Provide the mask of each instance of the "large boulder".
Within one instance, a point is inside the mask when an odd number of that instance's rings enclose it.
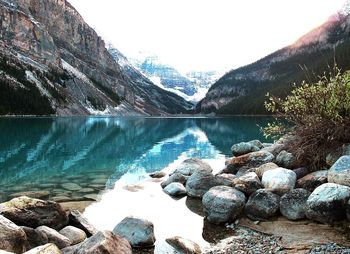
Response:
[[[171,196],[178,197],[185,196],[187,193],[186,189],[184,185],[178,182],[174,182],[168,185],[164,188],[164,192]]]
[[[328,175],[328,182],[339,184],[343,185],[350,186],[350,155],[346,155],[348,156],[344,156],[340,157],[330,169]]]
[[[280,199],[278,195],[264,189],[259,189],[261,190],[258,190],[250,196],[247,203],[246,204],[244,211],[247,217],[253,220],[266,220],[276,215],[277,212],[279,208],[279,205]]]
[[[325,183],[315,189],[309,197],[306,204],[306,215],[309,219],[325,223],[333,224],[334,222],[342,220],[346,218],[346,206],[348,201],[350,197],[350,187],[345,186],[333,183]]]
[[[72,246],[73,245],[83,242],[87,237],[86,233],[82,230],[78,228],[71,226],[66,226],[66,227],[60,230],[59,233],[64,236],[68,238],[71,242]]]
[[[234,187],[239,190],[243,192],[249,196],[251,194],[257,190],[262,188],[262,184],[259,178],[256,173],[252,172],[250,172],[234,180]]]
[[[23,254],[62,254],[62,253],[58,247],[54,244],[53,243],[50,243],[34,248],[29,251],[28,251]]]
[[[5,250],[11,252],[19,253],[23,253],[26,249],[26,244],[27,240],[25,232],[19,227],[11,221],[6,218],[5,217],[0,215],[0,249]]]
[[[290,169],[294,168],[296,165],[296,160],[295,156],[291,153],[284,150],[283,150],[277,155],[276,159],[276,163],[278,166]]]
[[[125,217],[121,222],[117,224],[113,230],[113,234],[114,233],[123,237],[128,240],[131,246],[135,248],[144,248],[153,247],[155,242],[154,227],[153,223],[149,221],[140,218],[132,217]]]
[[[73,243],[67,237],[61,234],[55,230],[46,226],[41,226],[35,229],[38,231],[46,235],[50,243],[53,243],[58,246],[57,247],[61,249],[67,247],[71,245]]]
[[[180,173],[175,173],[171,175],[166,179],[166,180],[161,183],[161,187],[164,188],[170,184],[176,182],[180,183],[184,185],[185,185],[188,178],[188,176],[186,176]]]
[[[211,188],[220,185],[222,185],[222,181],[218,178],[213,175],[212,173],[203,171],[198,171],[196,172],[190,176],[186,183],[186,187],[187,193],[188,196],[198,198],[202,198],[205,193]]]
[[[196,243],[190,240],[182,238],[183,237],[175,236],[177,237],[168,238],[167,237],[166,242],[178,251],[183,254],[201,254],[202,252],[200,246]]]
[[[265,172],[263,175],[262,179],[262,183],[265,188],[266,189],[277,194],[282,195],[290,191],[295,188],[294,187],[296,182],[296,173],[291,170],[283,168],[277,168]]]
[[[273,161],[274,157],[274,155],[269,152],[261,150],[262,151],[253,152],[243,155],[236,157],[231,158],[228,165],[225,173],[231,173],[236,174],[239,170],[255,168],[260,166],[266,163]]]
[[[304,189],[295,189],[283,195],[280,200],[280,211],[283,216],[291,220],[297,220],[305,218],[305,212],[306,204],[307,200],[311,193],[308,191]]]
[[[68,224],[68,218],[64,210],[58,203],[50,201],[45,201],[37,199],[33,199],[28,197],[22,196],[24,197],[15,198],[7,202],[0,204],[0,214],[9,219],[18,225],[31,227],[34,228],[43,225],[56,229],[60,229]]]
[[[35,247],[44,245],[48,243],[48,237],[42,232],[32,228],[23,226],[21,228],[23,229],[26,234],[27,238],[27,244],[26,249],[29,250],[35,248]]]
[[[251,152],[255,152],[260,150],[262,146],[262,143],[260,147],[256,145],[258,144],[257,143],[253,141],[254,142],[243,142],[235,144],[231,147],[231,151],[234,156],[238,156],[246,154]]]
[[[213,223],[217,224],[234,221],[238,215],[242,212],[245,204],[246,198],[244,194],[238,190],[234,188],[226,186],[217,186],[212,188],[204,194],[202,201],[204,210],[207,220]]]
[[[323,170],[319,171],[316,171],[309,174],[297,180],[296,186],[299,188],[302,188],[307,190],[311,192],[319,186],[325,183],[327,183],[328,179],[328,170]]]
[[[77,210],[71,210],[69,216],[69,224],[82,230],[86,233],[88,237],[97,233],[98,232],[94,226],[88,222],[88,220]]]
[[[189,176],[198,171],[202,171],[211,172],[213,171],[209,164],[198,158],[189,158],[191,159],[187,159],[180,164],[180,165],[175,168],[172,174],[178,173],[187,176]]]
[[[123,238],[118,235],[116,235],[109,231],[100,231],[94,235],[86,240],[75,248],[73,254],[132,254],[132,250],[130,245],[127,240]]]
[[[262,165],[255,169],[255,173],[257,174],[259,178],[263,178],[262,177],[265,172],[279,167],[278,165],[272,162],[270,162],[268,163],[262,164]]]

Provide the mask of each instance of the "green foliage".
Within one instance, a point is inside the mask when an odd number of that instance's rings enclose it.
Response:
[[[283,116],[287,121],[292,123],[293,127],[289,128],[284,124],[278,123],[273,123],[267,126],[264,130],[265,136],[275,136],[283,134],[287,131],[291,131],[295,138],[292,147],[294,151],[302,161],[314,167],[323,165],[327,153],[341,144],[350,142],[350,72],[341,73],[340,69],[334,68],[334,74],[324,75],[315,83],[311,84],[304,81],[299,87],[295,86],[289,95],[284,99],[271,96],[268,93],[269,98],[265,105],[266,110],[278,116]]]

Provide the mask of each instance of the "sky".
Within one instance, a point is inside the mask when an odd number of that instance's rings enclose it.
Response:
[[[95,29],[99,35],[119,49],[125,56],[133,58],[138,56],[140,51],[158,55],[162,62],[169,64],[183,72],[195,70],[201,71],[234,69],[253,62],[283,47],[291,44],[304,34],[325,22],[328,18],[343,6],[345,0],[97,0],[68,0],[76,8],[91,27]]]

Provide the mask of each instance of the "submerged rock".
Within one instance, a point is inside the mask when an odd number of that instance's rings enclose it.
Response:
[[[132,217],[125,217],[121,222],[117,224],[113,230],[113,233],[121,236],[128,240],[131,246],[135,248],[144,248],[153,247],[155,242],[154,227],[152,222],[140,218]]]
[[[77,246],[73,253],[76,254],[132,254],[132,250],[130,245],[127,240],[123,238],[118,235],[116,235],[109,231],[100,231],[94,235],[86,240],[84,242]]]
[[[305,214],[306,204],[307,200],[311,193],[308,191],[304,189],[295,189],[287,193],[281,197],[280,202],[280,211],[284,217],[285,217],[291,220],[297,220],[305,218]]]
[[[231,147],[231,151],[234,156],[238,156],[243,155],[248,153],[253,152],[259,151],[262,145],[262,143],[260,147],[258,145],[257,147],[257,142],[243,142],[235,144]]]
[[[150,173],[149,176],[152,178],[162,178],[166,176],[166,173],[161,171],[157,171],[157,172]]]
[[[259,189],[261,190],[258,190],[250,196],[247,203],[246,204],[244,211],[248,218],[252,219],[253,220],[266,220],[276,215],[277,212],[279,208],[279,205],[280,199],[278,195],[264,189]]]
[[[38,246],[44,245],[48,243],[48,237],[42,232],[35,229],[23,226],[21,228],[23,229],[27,237],[27,244],[26,249],[28,250],[34,248]]]
[[[93,225],[89,223],[87,219],[77,210],[71,210],[69,216],[69,224],[82,230],[89,236],[93,235],[97,233],[97,231]]]
[[[5,217],[0,215],[0,249],[3,250],[10,251],[8,252],[22,253],[26,250],[26,246],[27,238],[25,232],[19,227],[11,221],[6,218]]]
[[[185,185],[188,178],[188,176],[186,176],[180,173],[175,173],[171,175],[166,180],[161,183],[161,187],[164,188],[170,184],[176,182],[180,183],[184,185]]]
[[[309,197],[307,201],[306,210],[306,215],[309,219],[325,223],[333,224],[336,221],[342,220],[346,218],[346,209],[347,203],[350,197],[350,187],[345,186],[333,183],[325,183],[315,189]]]
[[[48,191],[28,191],[24,192],[20,192],[9,195],[10,198],[14,198],[18,197],[25,196],[33,198],[41,199],[45,199],[49,198],[50,194],[50,192]]]
[[[282,167],[290,169],[294,168],[296,164],[296,159],[293,154],[288,152],[284,150],[283,150],[277,155],[276,160],[276,164]]]
[[[79,185],[75,183],[65,183],[61,185],[62,187],[63,188],[70,191],[76,191],[81,189],[83,188]]]
[[[277,168],[265,172],[263,175],[262,179],[262,183],[265,188],[266,189],[277,194],[282,195],[290,191],[294,188],[296,181],[296,173],[291,170],[283,168]]]
[[[64,236],[68,238],[71,242],[72,246],[73,245],[83,242],[87,237],[86,233],[82,230],[78,228],[71,226],[66,226],[66,227],[60,230],[59,233]]]
[[[207,220],[211,222],[216,224],[234,221],[238,215],[242,212],[245,204],[246,199],[244,194],[238,190],[234,188],[226,186],[218,186],[210,189],[203,197],[202,201]]]
[[[60,229],[68,224],[68,218],[64,210],[58,203],[50,201],[45,201],[37,199],[33,199],[28,197],[22,196],[24,197],[15,198],[7,202],[0,204],[0,214],[9,219],[18,225],[31,227],[34,228],[43,225],[56,229]]]
[[[62,253],[56,245],[52,243],[48,243],[48,244],[36,247],[31,250],[24,253],[25,254],[62,254]]]
[[[171,196],[177,197],[186,195],[187,193],[185,186],[183,184],[176,182],[174,182],[168,185],[164,188],[164,192]]]
[[[339,184],[343,185],[350,186],[350,155],[348,156],[344,156],[340,157],[330,169],[328,175],[328,182]]]
[[[182,238],[183,237],[175,236],[177,237],[168,238],[167,237],[166,242],[181,253],[186,254],[201,254],[202,252],[200,246],[196,243],[190,240]]]
[[[252,172],[250,172],[234,180],[234,187],[239,190],[249,195],[256,191],[257,190],[262,188],[262,184],[256,173]]]
[[[48,239],[49,242],[53,243],[58,246],[57,247],[61,249],[67,247],[71,245],[73,243],[67,237],[61,234],[55,230],[46,226],[41,226],[35,229],[38,231],[46,235]]]
[[[178,166],[175,169],[172,174],[176,174],[177,173],[187,176],[189,176],[198,171],[202,171],[211,172],[213,171],[209,164],[198,158],[191,158],[184,161]]]
[[[202,198],[205,193],[211,188],[220,185],[222,185],[222,181],[214,176],[212,173],[204,171],[198,171],[196,172],[190,176],[186,183],[186,188],[188,196],[194,197],[197,198]]]
[[[309,174],[299,179],[296,184],[298,186],[297,187],[305,189],[311,192],[319,186],[325,183],[327,183],[328,179],[328,170],[320,170],[322,171],[317,171]]]

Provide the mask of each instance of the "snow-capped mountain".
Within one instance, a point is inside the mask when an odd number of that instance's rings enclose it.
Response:
[[[143,52],[136,57],[130,58],[130,62],[142,73],[149,78],[152,82],[165,90],[172,92],[191,102],[198,102],[204,97],[210,86],[224,73],[221,73],[214,71],[207,72],[193,71],[183,74],[170,65],[163,62],[154,54],[147,54]]]

